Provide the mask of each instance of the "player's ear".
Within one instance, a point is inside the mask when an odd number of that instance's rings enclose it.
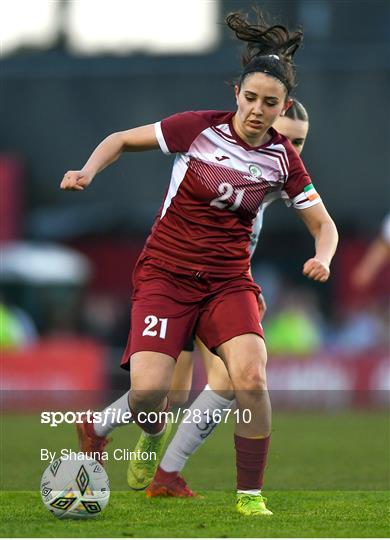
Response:
[[[293,102],[294,101],[290,98],[289,97],[286,101],[280,114],[280,116],[285,116],[286,111],[292,106]]]

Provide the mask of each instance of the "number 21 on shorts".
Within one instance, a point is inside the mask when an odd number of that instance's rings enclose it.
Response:
[[[142,336],[148,336],[155,337],[157,336],[162,339],[165,339],[166,335],[167,326],[168,318],[159,318],[153,315],[146,316],[144,321],[146,325],[147,325],[142,334]],[[155,329],[159,324],[159,332]]]

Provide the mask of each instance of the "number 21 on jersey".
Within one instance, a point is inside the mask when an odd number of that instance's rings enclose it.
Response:
[[[158,338],[165,339],[166,335],[168,319],[166,318],[159,318],[153,315],[146,316],[144,321],[146,325],[147,325],[142,334],[142,336],[147,336],[156,337],[158,333]],[[159,332],[155,329],[159,324]]]
[[[245,189],[234,189],[230,183],[224,182],[219,185],[218,190],[222,195],[214,199],[210,202],[210,206],[213,206],[222,209],[227,209],[231,211],[234,211],[238,209],[242,201],[244,195]],[[226,201],[235,193],[235,199],[234,203],[230,206]]]

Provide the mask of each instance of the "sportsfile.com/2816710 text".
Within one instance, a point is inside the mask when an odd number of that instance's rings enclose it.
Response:
[[[250,423],[252,416],[251,409],[237,409],[233,410],[229,408],[206,410],[183,408],[179,407],[176,411],[144,412],[138,412],[138,423],[160,423],[164,421],[175,423],[179,422],[200,424],[201,423],[212,424],[227,423],[231,417],[238,423]],[[108,408],[102,411],[43,411],[41,414],[41,424],[47,424],[51,427],[57,427],[63,423],[72,424],[83,423],[83,421],[90,423],[98,423],[103,426],[115,422],[119,424],[133,423],[134,420],[131,412],[113,408]]]

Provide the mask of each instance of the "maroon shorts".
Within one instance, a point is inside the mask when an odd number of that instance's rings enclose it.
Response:
[[[131,354],[141,351],[151,351],[164,353],[176,359],[183,349],[188,338],[194,330],[209,349],[214,350],[221,344],[238,335],[253,333],[263,337],[258,304],[258,296],[261,290],[254,282],[248,272],[229,277],[205,273],[193,272],[170,267],[163,262],[152,259],[143,259],[137,264],[133,276],[133,288],[131,323],[128,342],[120,365],[128,369]]]

